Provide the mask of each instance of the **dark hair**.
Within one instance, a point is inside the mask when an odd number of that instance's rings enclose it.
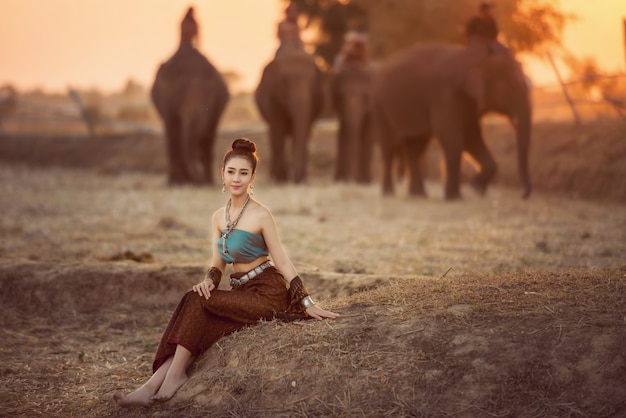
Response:
[[[225,168],[226,164],[231,158],[235,157],[239,157],[247,159],[251,163],[252,167],[253,174],[256,170],[259,159],[256,153],[256,144],[252,141],[246,138],[239,138],[234,140],[232,144],[230,149],[225,153],[223,160],[223,164],[222,168]]]

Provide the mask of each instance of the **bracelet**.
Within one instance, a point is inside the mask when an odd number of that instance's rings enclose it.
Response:
[[[205,274],[205,281],[206,279],[210,279],[214,282],[213,283],[216,288],[219,286],[221,280],[222,272],[217,267],[213,266],[208,269],[207,270]]]
[[[302,305],[302,301],[305,297],[309,295],[301,280],[299,276],[295,276],[290,282],[290,286],[288,290],[288,301],[289,305],[295,307],[293,308],[299,309]]]
[[[305,310],[314,305],[315,304],[310,296],[305,296],[307,297],[303,298],[301,302]]]

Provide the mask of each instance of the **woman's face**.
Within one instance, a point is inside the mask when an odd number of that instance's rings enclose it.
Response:
[[[255,175],[253,171],[251,162],[245,158],[236,156],[229,159],[226,163],[221,174],[226,188],[231,194],[236,196],[247,193],[249,185],[253,182]]]

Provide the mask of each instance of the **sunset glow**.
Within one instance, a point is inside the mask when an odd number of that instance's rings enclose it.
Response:
[[[68,85],[84,88],[96,87],[106,91],[119,90],[130,77],[146,86],[151,83],[158,64],[173,54],[178,42],[178,25],[187,7],[193,4],[200,26],[200,50],[222,71],[236,71],[243,77],[239,87],[246,90],[252,90],[259,80],[261,68],[272,57],[277,46],[275,24],[281,16],[283,5],[279,0],[233,0],[229,2],[201,0],[192,3],[187,0],[54,0],[2,0],[2,12],[0,16],[0,84],[12,83],[20,89],[42,88],[52,91],[64,91]],[[622,19],[626,16],[626,2],[619,0],[607,0],[592,2],[585,0],[560,0],[562,10],[579,15],[579,20],[568,24],[564,34],[564,42],[567,49],[582,58],[588,56],[595,58],[601,69],[608,73],[623,72],[625,68],[624,36]],[[533,59],[526,62],[526,68],[535,84],[549,84],[555,81],[552,71],[546,63]]]

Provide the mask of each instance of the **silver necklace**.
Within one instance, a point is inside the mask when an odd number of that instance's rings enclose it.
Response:
[[[233,221],[230,220],[230,211],[232,200],[232,198],[228,200],[225,210],[226,230],[222,232],[222,236],[223,240],[222,245],[222,252],[225,254],[229,254],[226,245],[226,241],[229,235],[235,227],[239,221],[247,206],[250,200],[250,196],[249,193],[245,202],[236,219]]]

